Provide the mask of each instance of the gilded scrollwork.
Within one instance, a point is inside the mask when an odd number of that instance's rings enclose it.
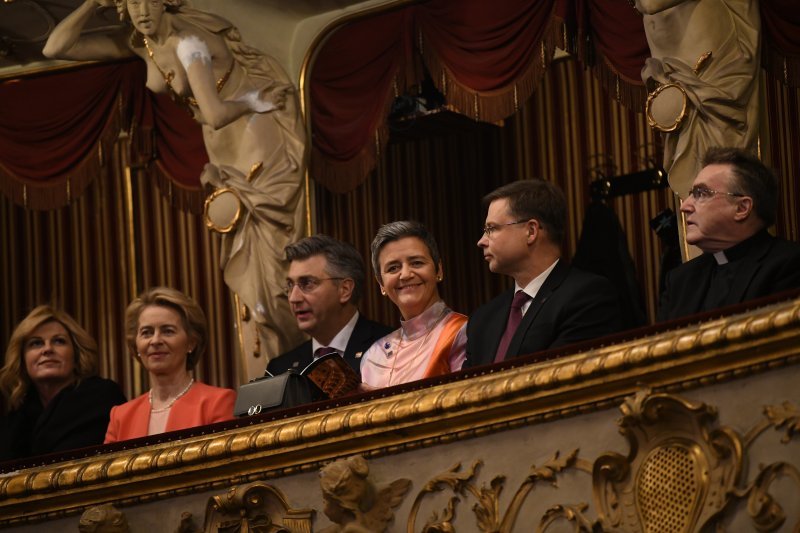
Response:
[[[452,492],[463,496],[472,486],[470,482],[475,476],[483,462],[479,460],[473,463],[469,470],[461,473],[461,463],[457,463],[446,471],[430,479],[417,495],[410,511],[408,523],[408,533],[414,533],[416,518],[423,500],[426,495],[444,490],[449,487]],[[455,505],[461,500],[457,497],[452,497],[449,501],[446,509],[442,511],[442,518],[435,510],[423,528],[423,532],[428,533],[448,532],[453,530],[452,522],[455,517]]]
[[[537,533],[545,533],[551,525],[560,520],[565,520],[572,523],[574,528],[574,533],[590,533],[602,531],[597,523],[588,518],[585,514],[589,504],[581,503],[576,505],[556,505],[547,510],[541,520],[537,529]]]
[[[797,496],[800,491],[800,471],[793,465],[783,462],[775,462],[763,468],[754,482],[743,494],[748,495],[747,502],[747,510],[757,530],[765,532],[773,531],[782,526],[786,519],[785,512],[779,502],[769,491],[772,484],[778,477],[788,477],[794,481],[797,490],[793,493],[795,500],[789,503],[796,509],[800,504],[800,500]],[[796,523],[792,531],[800,531],[800,523]]]
[[[594,462],[593,487],[601,525],[605,529],[629,531],[661,530],[668,531],[696,531],[708,526],[729,504],[729,495],[736,487],[742,468],[742,445],[739,436],[728,428],[711,429],[711,424],[717,416],[715,407],[665,394],[654,394],[649,390],[642,390],[619,407],[624,416],[619,422],[620,432],[628,439],[630,450],[627,458],[615,453],[604,454]]]
[[[477,461],[463,473],[459,463],[427,482],[414,501],[409,517],[407,532],[414,533],[422,502],[428,495],[448,489],[455,494],[441,513],[434,512],[421,531],[425,533],[455,533],[456,507],[463,497],[472,496],[475,521],[468,529],[489,533],[505,533],[516,528],[521,508],[537,482],[548,481],[554,484],[558,474],[570,468],[591,473],[597,519],[587,503],[553,505],[539,519],[537,532],[545,533],[556,525],[570,527],[577,533],[608,531],[639,533],[647,531],[693,531],[714,529],[738,501],[744,501],[755,529],[762,532],[774,531],[786,523],[786,504],[798,508],[800,501],[781,502],[769,491],[777,479],[789,479],[800,490],[800,471],[796,465],[780,461],[761,467],[755,480],[748,484],[741,479],[747,450],[742,438],[731,428],[717,426],[717,407],[676,396],[642,389],[622,403],[619,430],[628,440],[630,450],[627,455],[607,451],[591,464],[579,458],[577,450],[562,457],[558,452],[540,467],[534,465],[503,514],[498,503],[506,480],[503,474],[494,475],[488,484],[478,486],[477,477],[483,461]],[[795,434],[798,412],[790,402],[784,402],[779,406],[768,406],[763,410],[768,421],[751,430],[748,445],[770,425],[788,431],[782,440],[785,444]],[[800,531],[800,522],[791,530]]]
[[[460,463],[455,465],[445,472],[436,476],[429,481],[416,497],[409,516],[407,532],[411,533],[415,531],[416,521],[423,499],[432,493],[441,491],[447,488],[461,496],[472,495],[476,501],[472,508],[476,518],[476,528],[483,533],[505,533],[513,529],[523,503],[538,481],[546,481],[555,484],[557,474],[576,465],[578,450],[575,450],[563,457],[557,452],[541,466],[532,465],[529,473],[515,494],[505,512],[501,516],[499,501],[506,477],[502,475],[493,476],[488,486],[483,483],[479,489],[473,482],[483,461],[477,460],[468,471],[460,473]],[[456,496],[449,500],[447,508],[443,511],[441,520],[436,511],[421,530],[425,533],[433,533],[454,531],[453,520],[455,516],[455,506],[460,500]]]
[[[407,479],[398,479],[378,489],[369,478],[369,465],[363,457],[357,455],[335,461],[322,468],[320,472],[320,483],[324,505],[324,514],[335,524],[324,529],[320,533],[382,533],[394,519],[394,510],[403,500],[412,482]]]
[[[787,444],[795,435],[800,434],[800,410],[794,405],[787,401],[778,406],[765,406],[764,411],[765,415],[771,424],[777,429],[785,429],[786,432],[781,441]]]
[[[291,509],[281,491],[276,488],[260,482],[232,487],[224,493],[210,497],[207,504],[203,528],[199,529],[194,526],[190,513],[183,513],[176,533],[311,533],[312,509]]]

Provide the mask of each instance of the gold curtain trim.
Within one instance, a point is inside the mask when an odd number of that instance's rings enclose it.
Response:
[[[592,72],[613,99],[627,108],[639,113],[643,112],[647,99],[647,92],[643,82],[628,78],[622,75],[603,57],[598,54],[598,61],[592,68]]]
[[[204,210],[205,192],[203,188],[186,187],[172,177],[163,166],[160,161],[156,159],[155,164],[148,167],[148,175],[155,180],[162,195],[168,198],[172,206],[176,207],[185,212],[197,215],[202,214]]]

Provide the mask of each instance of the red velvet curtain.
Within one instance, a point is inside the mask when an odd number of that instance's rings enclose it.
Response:
[[[495,122],[510,116],[518,110],[521,102],[527,100],[543,74],[552,57],[559,28],[555,15],[556,0],[533,2],[526,0],[505,0],[501,2],[487,2],[483,0],[465,0],[456,3],[449,0],[434,0],[413,8],[419,50],[435,85],[446,97],[451,108],[474,119]]]
[[[391,103],[395,96],[406,89],[406,71],[410,57],[410,35],[406,30],[411,13],[407,10],[399,10],[351,24],[346,32],[337,32],[328,40],[317,57],[316,66],[311,73],[310,92],[314,119],[311,170],[318,182],[335,192],[344,192],[357,186],[374,166],[382,141],[378,138],[382,132],[385,143],[386,119]]]
[[[0,85],[0,182],[3,192],[19,204],[36,209],[51,209],[67,203],[71,197],[77,197],[98,171],[103,149],[108,150],[110,137],[119,127],[119,102],[124,90],[138,80],[130,80],[134,75],[126,65],[108,65],[79,72],[75,71],[22,80],[9,80]]]
[[[399,64],[425,64],[436,87],[446,95],[449,107],[474,119],[494,122],[510,116],[527,100],[552,56],[553,43],[557,43],[578,56],[585,66],[591,67],[613,99],[636,110],[642,108],[646,95],[639,74],[649,53],[641,17],[628,0],[560,0],[487,2],[483,0],[431,0],[390,15],[397,25],[379,33],[375,46],[369,45],[373,18],[339,28],[321,51],[313,69],[310,84],[312,129],[314,133],[314,160],[310,174],[322,185],[337,192],[350,190],[362,183],[374,166],[375,157],[385,144],[386,112],[392,97],[384,78],[370,73],[388,72]],[[787,84],[800,85],[800,13],[794,0],[761,0],[765,68]],[[347,102],[364,102],[358,114]],[[403,45],[392,46],[388,41],[396,36]],[[415,49],[404,45],[413,35]],[[376,50],[392,50],[391,54],[377,55]],[[398,59],[396,53],[410,54]]]
[[[44,76],[0,82],[0,190],[18,204],[34,209],[54,209],[67,204],[80,195],[90,181],[99,175],[114,141],[120,134],[133,136],[131,160],[147,166],[157,156],[159,166],[148,166],[154,177],[160,177],[174,203],[195,212],[202,207],[202,193],[198,178],[207,158],[200,128],[185,111],[164,97],[154,95],[146,90],[144,64],[139,60],[108,65],[97,65]]]
[[[334,33],[320,51],[310,77],[311,115],[313,137],[311,175],[328,189],[339,192],[351,190],[367,178],[387,140],[387,115],[394,97],[422,79],[422,64],[427,67],[437,88],[446,94],[450,108],[478,120],[494,122],[512,115],[529,97],[551,57],[555,42],[574,52],[598,77],[615,100],[639,110],[644,96],[638,74],[648,53],[641,17],[626,0],[507,0],[491,3],[480,0],[434,0],[349,24]],[[148,169],[174,204],[196,212],[203,206],[199,175],[207,160],[199,127],[179,108],[162,97],[156,98],[144,89],[144,69],[140,60],[121,64],[95,66],[53,75],[0,82],[0,190],[19,204],[38,209],[56,208],[75,198],[98,172],[111,139],[123,129],[134,133],[132,160],[149,165]],[[800,13],[794,0],[761,0],[764,68],[787,85],[800,86]]]

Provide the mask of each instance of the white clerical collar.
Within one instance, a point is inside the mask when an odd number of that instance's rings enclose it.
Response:
[[[358,311],[357,310],[348,322],[334,337],[328,345],[323,345],[313,338],[312,339],[312,353],[316,352],[317,349],[321,347],[328,347],[337,350],[340,354],[344,354],[348,343],[359,317]]]
[[[723,265],[728,263],[729,262],[727,257],[724,251],[720,251],[713,253],[713,255],[716,261],[717,265]]]

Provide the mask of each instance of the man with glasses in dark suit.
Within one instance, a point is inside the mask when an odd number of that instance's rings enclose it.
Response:
[[[689,191],[681,195],[681,208],[686,224],[686,242],[697,247],[704,253],[667,273],[659,305],[658,320],[668,320],[800,287],[800,244],[772,237],[766,230],[775,222],[778,199],[778,183],[775,174],[751,153],[735,148],[710,148],[703,159],[702,168],[695,178]]]
[[[566,223],[566,203],[563,193],[553,184],[540,180],[522,180],[505,185],[487,195],[483,200],[488,212],[482,238],[477,242],[492,272],[507,275],[514,279],[515,287],[476,310],[470,317],[467,326],[467,353],[464,368],[496,362],[609,334],[619,330],[619,307],[617,295],[610,282],[604,278],[572,267],[561,256]]]
[[[334,352],[342,356],[358,374],[361,355],[372,343],[390,332],[391,328],[369,320],[359,314],[357,304],[364,291],[365,271],[362,257],[354,247],[322,234],[305,238],[285,248],[286,257],[290,264],[287,275],[285,290],[290,306],[300,329],[312,338],[290,351],[271,360],[267,367],[267,374],[277,375],[293,369],[301,371],[316,358]]]

